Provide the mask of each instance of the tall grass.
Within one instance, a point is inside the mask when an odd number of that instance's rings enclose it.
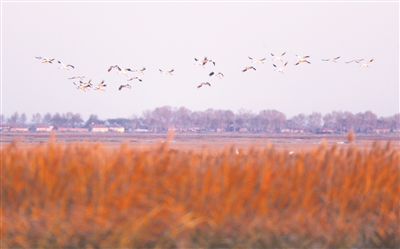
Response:
[[[17,140],[1,151],[1,189],[2,203],[0,216],[2,220],[1,237],[2,248],[218,248],[230,247],[243,248],[306,248],[399,247],[400,240],[399,197],[399,151],[390,146],[377,143],[367,150],[361,150],[351,147],[344,149],[322,145],[315,149],[291,155],[285,151],[276,151],[271,144],[265,147],[252,146],[237,153],[233,146],[228,146],[221,152],[205,149],[201,151],[183,151],[170,149],[167,143],[158,143],[147,149],[130,148],[128,144],[123,144],[117,149],[104,148],[101,143],[62,144],[53,141],[33,148],[19,148]]]

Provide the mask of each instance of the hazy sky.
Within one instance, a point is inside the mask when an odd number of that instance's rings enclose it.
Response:
[[[179,107],[183,106],[191,110],[228,109],[235,112],[242,108],[257,113],[261,110],[275,109],[284,113],[288,118],[301,113],[308,115],[315,111],[324,114],[336,111],[364,112],[370,110],[380,117],[393,115],[399,112],[399,2],[363,2],[359,3],[331,2],[251,2],[118,2],[12,2],[2,1],[1,6],[1,86],[2,113],[7,117],[15,112],[26,113],[29,122],[33,113],[81,113],[85,120],[92,113],[102,118],[127,118],[135,114],[140,116],[144,110],[164,106]],[[104,79],[107,86],[104,92],[91,89],[87,92],[79,91],[68,77],[83,75],[95,85]],[[144,75],[129,72],[129,76],[140,76],[144,81],[127,81],[128,77],[106,69],[117,64],[122,68],[139,69],[146,66]],[[274,71],[273,63],[280,67],[284,62],[272,61],[271,53],[278,54],[286,52],[283,60],[288,62],[283,74]],[[217,65],[208,64],[204,67],[195,64],[194,57],[201,59],[205,56],[215,61]],[[309,55],[311,64],[302,63],[295,67],[296,55]],[[344,63],[354,59],[361,59],[365,62],[373,58],[373,62],[366,68],[354,63]],[[42,64],[35,56],[55,58],[54,64]],[[74,65],[76,69],[64,70],[60,69],[57,60]],[[258,59],[266,58],[264,65],[251,63],[248,56]],[[207,76],[211,71],[224,73],[224,79]],[[174,76],[159,73],[159,69],[166,70],[174,69]],[[129,82],[133,88],[119,91],[118,87]],[[212,86],[197,89],[198,84],[209,81]],[[252,65],[257,69],[242,73],[242,68]],[[337,63],[321,61],[339,56]]]

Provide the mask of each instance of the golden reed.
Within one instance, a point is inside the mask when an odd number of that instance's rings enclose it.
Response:
[[[170,149],[168,143],[158,143],[147,149],[130,148],[128,144],[123,144],[117,149],[106,148],[99,144],[82,143],[68,144],[56,143],[53,137],[50,142],[33,148],[19,148],[17,140],[1,150],[1,248],[219,248],[223,247],[250,248],[307,248],[398,247],[400,242],[399,219],[399,177],[399,151],[390,146],[377,143],[364,151],[351,146],[345,149],[323,145],[315,149],[291,155],[286,151],[277,151],[270,144],[263,148],[254,145],[238,154],[233,146],[228,146],[221,152],[206,149],[199,151],[183,151]]]

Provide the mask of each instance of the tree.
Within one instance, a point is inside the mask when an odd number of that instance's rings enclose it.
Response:
[[[181,130],[187,129],[190,124],[190,117],[191,111],[188,109],[184,107],[180,107],[179,109],[175,109],[173,112],[174,119],[175,121],[175,125]]]
[[[307,119],[305,114],[299,114],[295,116],[292,119],[294,127],[294,128],[299,130],[304,128],[306,125],[306,123]]]
[[[50,113],[46,113],[43,117],[42,122],[43,123],[47,125],[50,125],[52,119],[52,115]]]
[[[247,110],[242,108],[240,109],[239,109],[237,114],[236,117],[236,121],[239,125],[248,129],[249,129],[249,120],[253,118],[254,116],[254,112],[253,114],[251,110]]]
[[[322,125],[326,128],[334,128],[334,119],[331,113],[328,113],[324,115],[323,118],[324,124]]]
[[[32,123],[35,124],[40,124],[42,119],[41,114],[39,113],[35,113],[37,114],[33,114],[31,120]]]
[[[313,112],[312,114],[307,117],[308,121],[308,127],[311,132],[315,132],[319,129],[321,128],[322,122],[322,114],[317,112]]]
[[[106,122],[104,121],[99,119],[97,115],[91,114],[88,119],[85,123],[86,124],[83,126],[88,127],[92,124],[103,124]]]
[[[0,114],[0,123],[3,123],[1,124],[6,123],[7,120],[4,114]]]
[[[8,120],[9,123],[13,124],[17,124],[19,119],[19,115],[18,112],[14,112],[14,114],[12,114]]]

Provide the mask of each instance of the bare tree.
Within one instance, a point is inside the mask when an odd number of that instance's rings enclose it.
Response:
[[[51,124],[52,116],[50,113],[46,113],[43,117],[42,119],[42,123],[47,124],[45,125],[49,125]]]
[[[8,122],[12,124],[17,124],[19,119],[19,115],[18,112],[14,112],[14,114],[13,114],[9,117]]]
[[[41,114],[39,113],[35,113],[37,114],[33,114],[31,120],[32,123],[35,124],[40,124],[42,119]]]
[[[324,115],[323,118],[324,124],[322,125],[326,128],[334,128],[334,118],[331,113],[328,113]]]
[[[2,123],[2,124],[7,122],[7,120],[4,114],[0,114],[0,123]]]
[[[315,132],[319,129],[321,128],[322,122],[322,114],[317,112],[313,112],[312,114],[307,117],[308,121],[308,127],[311,132]]]
[[[299,114],[297,115],[293,117],[292,116],[293,125],[294,123],[294,128],[299,129],[299,130],[305,128],[307,120],[306,115],[304,114]]]

